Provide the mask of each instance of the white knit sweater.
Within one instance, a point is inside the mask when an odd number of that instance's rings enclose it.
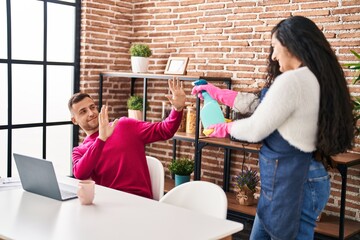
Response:
[[[248,118],[235,121],[232,126],[230,134],[237,139],[252,142],[256,142],[261,141],[277,129],[283,138],[295,147],[305,152],[310,152],[316,150],[316,140],[318,116],[320,97],[320,88],[316,76],[306,67],[302,67],[295,70],[285,72],[276,78],[274,82],[267,92],[265,97],[255,110],[252,116]],[[234,103],[234,108],[240,110],[247,109],[249,104],[257,97],[253,94],[238,93]]]

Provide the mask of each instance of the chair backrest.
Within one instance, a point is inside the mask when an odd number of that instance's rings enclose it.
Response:
[[[184,183],[172,189],[161,198],[160,202],[171,204],[199,212],[219,218],[226,219],[227,213],[227,204],[228,204],[226,195],[222,188],[215,184],[209,182],[203,181],[192,181],[190,182]]]
[[[157,158],[149,156],[146,156],[149,171],[151,180],[152,192],[154,201],[155,200],[160,200],[161,198],[164,194],[164,169],[162,164]]]

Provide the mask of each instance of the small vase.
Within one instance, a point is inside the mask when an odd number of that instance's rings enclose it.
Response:
[[[190,181],[190,175],[184,175],[186,176],[178,175],[175,174],[175,186],[178,186],[179,185]]]

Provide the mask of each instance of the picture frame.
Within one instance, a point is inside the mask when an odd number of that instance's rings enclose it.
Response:
[[[164,73],[164,74],[183,75],[186,73],[186,70],[189,59],[188,57],[169,57]]]

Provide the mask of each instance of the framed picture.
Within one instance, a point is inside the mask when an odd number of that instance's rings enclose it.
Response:
[[[188,62],[189,58],[187,57],[170,57],[168,60],[164,73],[165,74],[184,75],[186,71],[186,69]]]

